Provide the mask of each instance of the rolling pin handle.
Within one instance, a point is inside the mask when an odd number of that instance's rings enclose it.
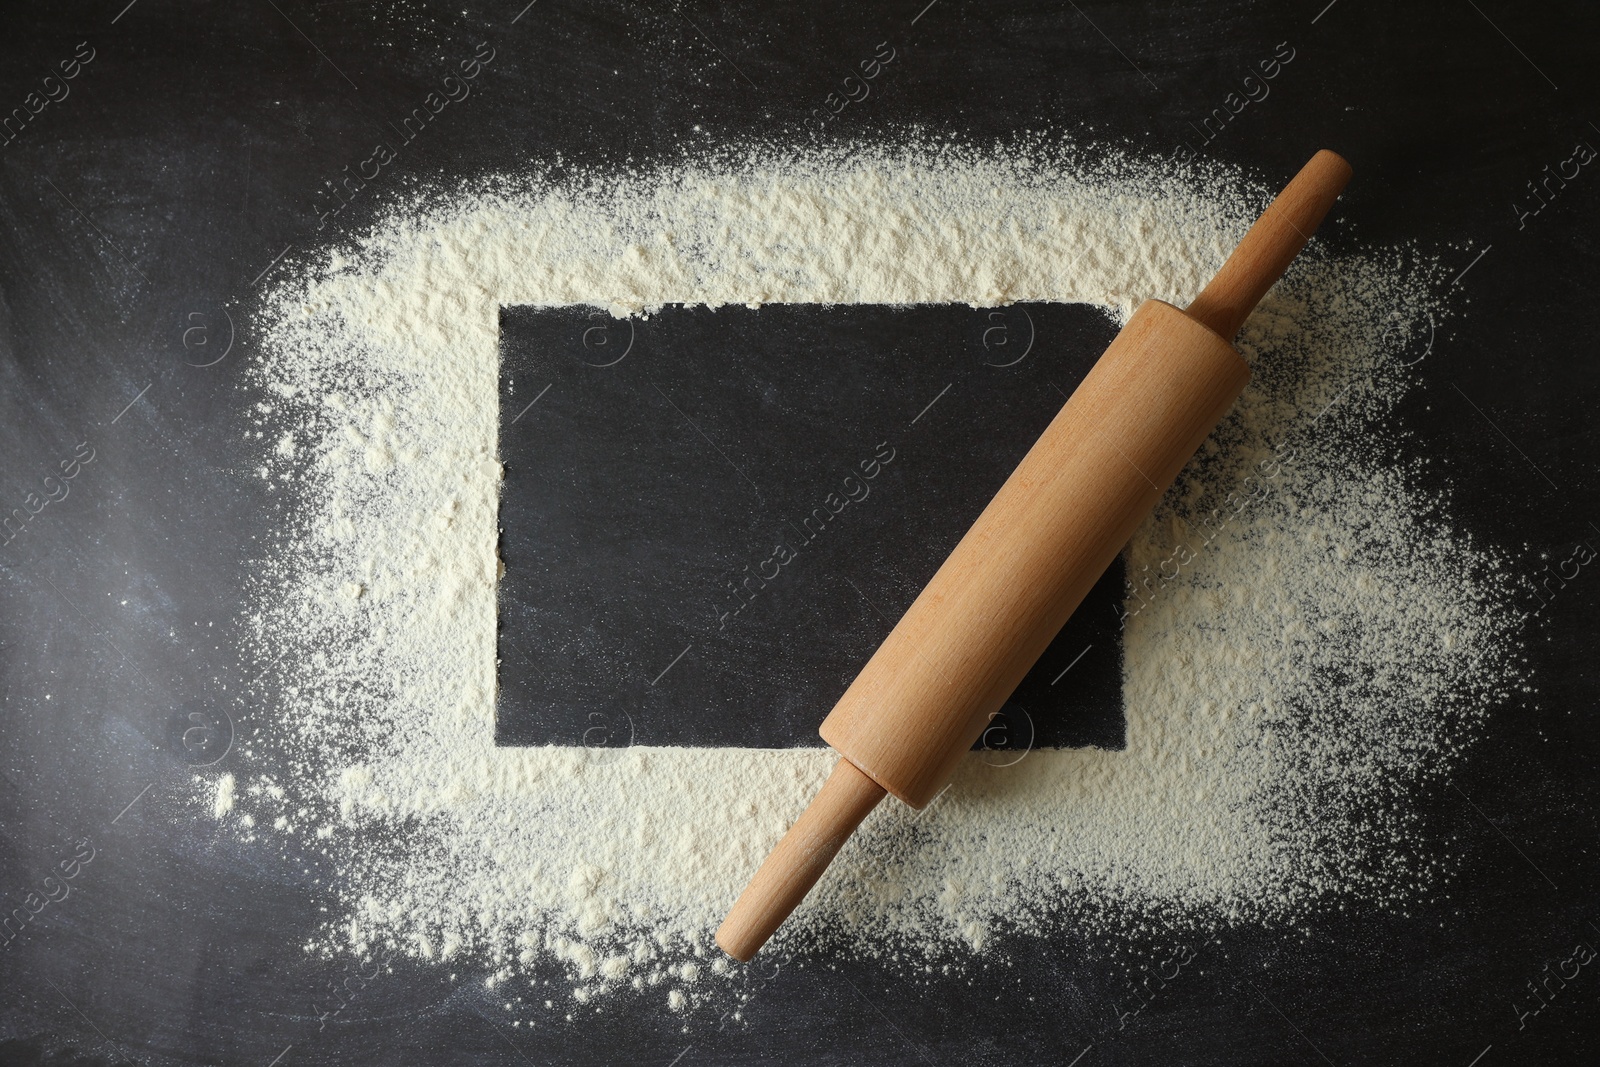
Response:
[[[811,889],[848,838],[871,810],[887,795],[885,790],[847,759],[840,759],[813,800],[763,863],[716,933],[716,942],[726,954],[744,963],[749,961]]]
[[[1305,245],[1352,177],[1351,165],[1339,154],[1322,149],[1300,170],[1259,217],[1213,279],[1186,310],[1189,315],[1231,343],[1248,316]]]

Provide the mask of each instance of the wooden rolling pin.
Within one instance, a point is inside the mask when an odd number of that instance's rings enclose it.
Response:
[[[1321,150],[1259,217],[1207,288],[1184,310],[1155,299],[1141,305],[820,726],[822,738],[842,756],[814,800],[763,863],[715,935],[720,948],[736,959],[749,960],[811,889],[844,842],[887,792],[920,809],[941,790],[973,743],[1245,386],[1249,370],[1231,342],[1245,319],[1306,243],[1349,180],[1351,168],[1338,154]]]

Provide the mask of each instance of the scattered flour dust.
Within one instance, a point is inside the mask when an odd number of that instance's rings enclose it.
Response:
[[[212,810],[214,817],[221,819],[231,813],[235,802],[235,776],[231,773],[225,773],[218,778],[216,783],[213,797]]]
[[[557,968],[579,1002],[630,989],[691,1010],[709,974],[728,972],[709,936],[750,873],[820,784],[833,759],[827,750],[496,748],[493,743],[497,568],[497,331],[500,306],[590,304],[628,315],[672,304],[1093,302],[1120,320],[1150,296],[1185,303],[1211,275],[1270,193],[1220,168],[1197,174],[1066,147],[995,153],[916,147],[851,153],[768,154],[595,179],[519,177],[418,197],[277,284],[259,308],[264,478],[284,510],[272,564],[260,574],[252,622],[261,662],[274,661],[272,722],[248,750],[254,764],[205,795],[220,820],[294,838],[337,870],[317,951],[472,958],[494,984]],[[1459,761],[1476,722],[1505,695],[1516,642],[1495,558],[1448,525],[1447,501],[1425,491],[1382,420],[1408,386],[1405,368],[1431,327],[1436,270],[1407,248],[1331,256],[1315,243],[1251,319],[1239,344],[1256,371],[1246,395],[1130,544],[1125,647],[1126,749],[1041,750],[1003,768],[975,753],[943,796],[920,815],[891,802],[872,815],[780,937],[777,951],[802,952],[834,936],[908,968],[981,950],[995,935],[1114,923],[1285,923],[1325,905],[1401,906],[1435,881],[1441,858],[1400,846],[1413,817],[1408,799]]]

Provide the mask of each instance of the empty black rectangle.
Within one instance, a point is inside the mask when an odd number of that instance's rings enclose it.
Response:
[[[1116,329],[1102,311],[1084,305],[1028,304],[993,310],[962,306],[772,305],[759,308],[671,306],[645,318],[621,320],[589,307],[508,307],[501,312],[501,555],[497,744],[816,747],[822,718],[1109,343]],[[988,737],[989,747],[1121,745],[1120,561],[1098,584],[1019,689]]]

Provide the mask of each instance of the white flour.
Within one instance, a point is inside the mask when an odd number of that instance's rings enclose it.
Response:
[[[1121,318],[1147,296],[1187,302],[1260,209],[1267,193],[1221,171],[1173,179],[1126,160],[1080,167],[1067,149],[978,156],[928,149],[895,154],[765,157],[560,185],[533,177],[467,188],[399,207],[368,235],[278,284],[261,309],[264,472],[284,497],[278,542],[256,594],[257,653],[284,694],[226,788],[205,795],[220,817],[276,828],[285,848],[324,854],[337,870],[321,952],[397,949],[433,960],[469,955],[510,990],[531,970],[559,960],[579,1002],[629,988],[677,1009],[692,1008],[721,964],[708,936],[760,859],[816,790],[833,759],[829,751],[500,749],[494,746],[498,307],[593,303],[623,314],[672,303],[1090,301]],[[1383,423],[1428,328],[1430,270],[1396,251],[1329,259],[1313,246],[1252,319],[1241,342],[1258,375],[1240,404],[1131,544],[1125,679],[1127,749],[1039,751],[1006,768],[971,757],[953,787],[920,816],[890,802],[872,816],[778,940],[778,952],[836,935],[868,952],[916,959],[981,949],[996,930],[1098,922],[1282,922],[1333,901],[1384,904],[1412,898],[1434,878],[1440,857],[1397,845],[1412,821],[1407,797],[1458,762],[1475,724],[1510,683],[1500,676],[1514,643],[1491,558],[1448,524],[1443,502],[1420,491]]]

